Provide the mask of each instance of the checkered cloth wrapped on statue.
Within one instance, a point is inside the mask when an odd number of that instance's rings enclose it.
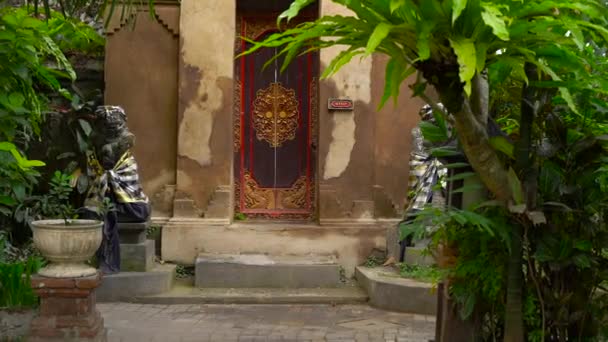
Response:
[[[103,170],[100,165],[95,156],[91,153],[89,157],[89,168],[91,173],[97,175],[89,191],[84,205],[92,211],[97,211],[102,205],[104,198],[109,198],[110,192],[117,202],[124,203],[148,203],[148,198],[143,191],[139,180],[137,163],[130,150],[128,150],[122,156],[116,164],[111,170]]]
[[[445,196],[447,184],[445,179],[447,175],[447,170],[441,166],[444,164],[437,158],[431,155],[430,150],[434,145],[424,139],[421,129],[418,125],[412,131],[412,150],[410,154],[410,166],[408,188],[408,196],[409,202],[404,219],[399,224],[400,226],[405,223],[412,222],[416,217],[416,213],[422,210],[429,204],[441,208],[445,207]],[[422,121],[434,122],[433,110],[430,105],[426,105],[419,111]],[[408,235],[400,243],[400,250],[399,261],[404,261],[405,252],[406,246],[413,246],[413,235]],[[430,234],[433,230],[433,226],[427,226],[426,232]],[[452,135],[450,126],[447,126],[448,138]],[[442,104],[438,104],[440,109],[445,110]],[[436,188],[439,183],[440,189]]]
[[[133,145],[134,137],[129,131],[126,124],[127,119],[124,111],[121,107],[113,106],[99,106],[95,112],[93,143],[95,150],[88,154],[88,173],[92,178],[92,184],[88,192],[85,202],[86,215],[90,218],[102,218],[104,222],[102,243],[97,253],[100,269],[105,273],[114,273],[120,271],[120,254],[118,228],[118,222],[145,222],[149,219],[151,211],[148,198],[143,191],[139,180],[137,164],[130,150]],[[100,217],[100,210],[104,205],[104,200],[109,200],[114,208]]]
[[[445,177],[448,171],[440,166],[444,165],[436,158],[424,154],[412,153],[410,161],[409,192],[411,197],[406,212],[409,213],[424,209],[425,206],[438,196],[442,196],[441,192],[434,189],[436,184],[440,182],[442,190],[446,190],[446,184]]]
[[[444,165],[436,157],[432,157],[426,144],[420,127],[415,127],[412,131],[413,144],[410,156],[410,167],[408,189],[409,204],[405,212],[411,215],[417,211],[422,210],[427,204],[442,202],[444,196],[441,191],[435,190],[435,185],[440,183],[442,191],[446,191],[446,183],[445,178],[448,171],[440,166]],[[421,121],[432,121],[434,120],[432,107],[426,104],[420,111]],[[444,109],[443,105],[439,104],[440,109]],[[448,126],[448,134],[451,134],[450,129]]]

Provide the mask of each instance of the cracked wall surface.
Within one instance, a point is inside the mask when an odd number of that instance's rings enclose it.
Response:
[[[129,123],[137,138],[135,153],[140,165],[145,190],[157,201],[167,201],[173,194],[184,203],[191,202],[192,209],[186,211],[197,217],[205,211],[216,190],[232,184],[232,157],[233,75],[236,1],[214,1],[181,0],[181,7],[159,6],[159,22],[150,21],[147,13],[139,14],[135,32],[127,31],[120,22],[114,22],[107,48],[118,53],[109,54],[107,62],[107,97],[112,103],[124,105],[129,115]],[[328,210],[320,210],[321,215],[330,218],[368,219],[378,217],[398,217],[405,203],[407,189],[410,130],[416,124],[421,101],[411,98],[409,89],[404,85],[396,106],[389,102],[382,110],[377,109],[383,90],[386,58],[374,55],[361,61],[355,59],[330,78],[319,83],[319,134],[318,157],[319,202],[327,204]],[[355,102],[354,111],[329,112],[326,103],[330,97],[348,97]],[[348,14],[343,8],[329,1],[321,1],[321,15]],[[340,52],[340,48],[330,48],[319,53],[322,69]],[[170,205],[157,205],[163,215],[171,216]],[[166,187],[176,183],[174,188]]]
[[[375,55],[361,61],[355,59],[330,78],[319,82],[319,133],[318,156],[319,220],[366,221],[360,228],[352,229],[329,225],[298,227],[290,224],[280,230],[247,227],[247,222],[240,227],[192,222],[190,218],[197,218],[219,206],[219,199],[229,202],[232,188],[233,128],[233,75],[236,1],[181,0],[178,108],[176,119],[178,136],[175,205],[177,216],[188,218],[182,222],[179,217],[171,221],[163,231],[163,259],[191,263],[199,252],[230,253],[257,253],[307,255],[311,253],[338,255],[341,263],[350,269],[365,259],[373,249],[382,249],[385,244],[385,227],[368,223],[374,219],[400,217],[407,193],[410,131],[417,121],[420,101],[411,98],[409,89],[404,85],[397,106],[390,104],[380,110],[376,110],[383,92],[385,58]],[[330,112],[327,108],[327,100],[334,97],[348,97],[355,103],[354,111]],[[330,1],[321,1],[321,15],[350,14]],[[320,64],[323,69],[340,51],[340,47],[320,51]],[[213,218],[225,215],[221,210]]]
[[[320,108],[320,167],[322,187],[332,191],[321,191],[321,196],[326,196],[326,203],[333,197],[340,198],[341,206],[346,210],[327,211],[328,218],[339,218],[362,219],[369,217],[371,207],[373,217],[400,217],[406,201],[411,128],[418,122],[418,111],[422,104],[420,100],[411,98],[411,92],[405,83],[402,88],[396,105],[391,102],[378,111],[378,106],[383,95],[386,57],[379,55],[374,55],[361,61],[355,58],[332,77],[322,82],[320,103],[324,105],[330,97],[348,97],[355,102],[354,112],[329,112],[326,106]],[[329,1],[323,1],[321,7],[322,14],[333,15],[350,15],[349,11]],[[326,66],[340,52],[341,48],[332,48],[321,51],[321,65]]]
[[[181,0],[180,41],[180,81],[179,88],[177,186],[178,193],[193,200],[195,206],[204,212],[213,193],[218,186],[231,184],[231,171],[232,79],[233,73],[235,25],[235,3],[231,1],[217,1],[213,2],[192,0]]]

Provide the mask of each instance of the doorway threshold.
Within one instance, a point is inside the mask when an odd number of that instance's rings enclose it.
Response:
[[[321,228],[319,223],[315,222],[300,220],[302,221],[290,220],[263,220],[247,219],[249,220],[237,221],[230,224],[227,228],[262,228],[271,230],[276,229],[282,230],[287,229]]]

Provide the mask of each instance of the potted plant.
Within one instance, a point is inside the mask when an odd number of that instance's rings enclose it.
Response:
[[[71,181],[72,177],[57,171],[50,182],[51,188],[49,194],[40,199],[36,204],[37,208],[45,219],[32,221],[30,224],[32,228],[34,244],[49,262],[47,266],[40,269],[38,273],[43,276],[56,278],[69,277],[84,277],[96,274],[96,269],[84,263],[93,257],[102,242],[102,233],[103,221],[78,219],[77,212],[69,203],[69,196],[72,191]]]

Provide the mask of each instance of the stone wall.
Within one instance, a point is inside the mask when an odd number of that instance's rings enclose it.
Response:
[[[356,58],[344,67],[335,75],[321,84],[320,139],[320,217],[322,221],[328,222],[344,220],[367,220],[377,218],[400,217],[406,200],[411,129],[418,121],[417,112],[423,103],[417,99],[412,99],[410,90],[404,85],[396,105],[391,101],[381,110],[377,109],[383,94],[385,69],[387,61],[385,56],[375,55],[362,61]],[[349,97],[355,101],[355,108],[353,112],[329,112],[324,105],[329,97]],[[321,15],[350,14],[343,7],[328,1],[322,1]],[[331,48],[321,52],[321,65],[325,66],[340,52],[340,48]]]
[[[236,1],[181,0],[179,7],[158,5],[160,22],[150,20],[147,13],[139,13],[134,32],[116,21],[109,36],[106,62],[107,102],[125,106],[129,116],[129,123],[138,139],[135,153],[141,168],[145,189],[154,199],[154,216],[171,216],[163,231],[162,256],[165,260],[191,264],[198,253],[259,253],[300,255],[319,254],[335,255],[349,273],[374,250],[385,248],[385,229],[395,222],[390,220],[399,218],[407,195],[410,131],[417,121],[421,102],[410,98],[409,89],[404,85],[397,106],[390,102],[381,110],[376,110],[383,93],[385,57],[375,55],[360,62],[356,59],[331,78],[319,83],[319,144],[318,149],[319,225],[300,225],[264,222],[258,225],[233,223],[233,128],[234,95],[233,91]],[[329,97],[350,97],[356,105],[353,112],[328,112],[326,104]],[[329,1],[321,1],[320,14],[347,14],[342,8]],[[328,49],[320,53],[321,68],[325,67],[340,50]]]
[[[235,1],[210,1],[182,0],[181,5],[181,16],[180,20],[181,34],[179,65],[179,97],[176,210],[175,216],[186,217],[199,217],[204,215],[215,191],[231,185],[232,147],[232,121],[233,99],[232,91],[236,6]],[[229,195],[218,207],[231,208]],[[226,219],[231,215],[229,209],[218,215]]]
[[[172,216],[173,193],[176,176],[177,127],[176,123],[177,109],[179,26],[179,5],[156,5],[156,20],[151,18],[149,12],[143,10],[121,21],[119,8],[115,13],[107,30],[105,79],[106,83],[105,104],[122,106],[127,111],[129,127],[136,137],[134,153],[139,165],[144,190],[152,200],[154,216]]]
[[[388,104],[381,112],[377,109],[383,90],[385,58],[376,56],[359,62],[353,61],[330,79],[320,82],[319,145],[319,217],[321,221],[330,222],[344,220],[370,220],[380,217],[399,217],[406,198],[408,173],[409,132],[418,119],[417,113],[422,103],[409,97],[409,89],[404,86],[398,105]],[[230,195],[217,195],[232,191],[231,116],[234,104],[232,92],[236,10],[235,1],[207,2],[184,0],[181,4],[181,28],[177,179],[176,216],[193,218],[202,217],[231,219],[230,209],[218,214],[216,210],[220,197],[222,206],[232,208]],[[330,97],[349,97],[355,101],[354,112],[329,112],[325,104]],[[322,1],[321,15],[348,14],[343,8],[329,1]],[[341,51],[336,48],[322,51],[320,55],[322,69]],[[213,213],[209,213],[209,205],[214,206]]]

